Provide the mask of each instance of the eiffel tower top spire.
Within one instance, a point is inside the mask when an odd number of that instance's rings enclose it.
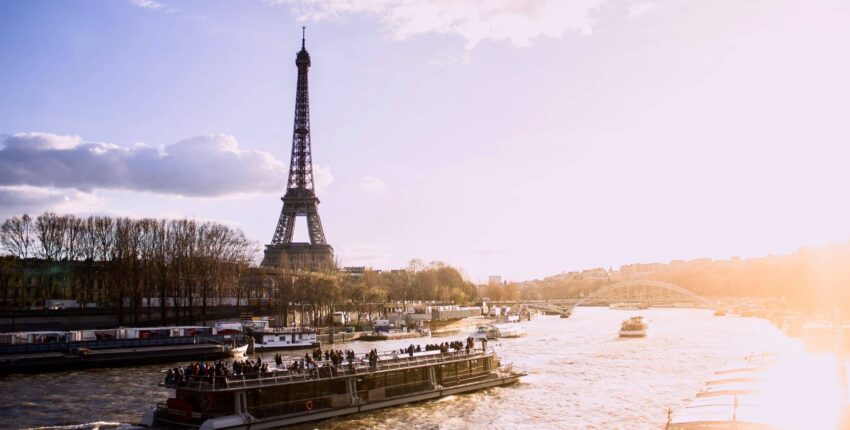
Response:
[[[287,191],[287,195],[294,193],[303,197],[314,195],[314,187],[312,165],[309,108],[308,69],[311,64],[309,53],[305,50],[305,28],[302,26],[302,49],[297,53],[295,62],[298,69],[295,114],[291,160]]]

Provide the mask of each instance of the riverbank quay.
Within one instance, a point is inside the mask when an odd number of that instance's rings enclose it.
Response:
[[[139,339],[120,339],[38,344],[0,345],[0,376],[16,373],[42,373],[99,368],[132,366],[161,363],[170,363],[184,361],[218,360],[232,357],[241,343],[240,338],[210,335],[210,336],[188,336],[167,338]]]

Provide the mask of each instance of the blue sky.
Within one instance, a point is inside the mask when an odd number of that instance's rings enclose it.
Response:
[[[850,35],[850,4],[842,1],[497,1],[186,1],[0,1],[0,169],[0,216],[47,210],[139,216],[188,216],[236,224],[261,245],[270,240],[280,208],[290,147],[300,26],[307,25],[313,149],[325,232],[343,264],[393,268],[413,258],[444,261],[463,268],[474,281],[495,273],[517,281],[575,269],[684,258],[750,256],[788,252],[798,247],[847,241],[850,236],[850,143],[850,60],[845,52]]]

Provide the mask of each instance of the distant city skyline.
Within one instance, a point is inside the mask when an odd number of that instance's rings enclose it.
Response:
[[[305,24],[312,63],[310,77],[313,160],[324,231],[342,265],[395,269],[411,260],[442,261],[463,269],[473,282],[485,283],[491,274],[509,282],[541,278],[566,271],[699,258],[759,257],[850,240],[850,144],[850,57],[844,54],[850,35],[850,3],[837,0],[752,2],[557,0],[502,2],[262,0],[238,2],[144,0],[66,2],[0,2],[0,183],[0,217],[46,211],[150,217],[190,217],[236,225],[262,246],[271,241],[286,186],[296,77],[294,59]]]

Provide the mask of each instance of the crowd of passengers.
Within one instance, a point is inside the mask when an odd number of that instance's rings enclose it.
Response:
[[[454,352],[459,352],[465,349],[467,354],[473,350],[474,350],[475,344],[474,338],[470,336],[466,339],[466,343],[459,341],[446,342],[438,344],[428,344],[425,348],[426,351],[439,351],[442,353],[447,353],[454,349]],[[482,339],[482,346],[486,352],[486,345],[487,339]]]
[[[285,365],[285,359],[279,352],[274,355],[274,368],[284,369],[292,373],[318,377],[337,376],[341,366],[347,366],[349,371],[354,371],[356,364],[368,364],[370,370],[378,370],[379,352],[374,348],[359,358],[353,350],[323,350],[319,347],[297,359],[292,359]],[[256,360],[234,360],[229,367],[221,361],[211,362],[197,362],[184,367],[177,367],[166,370],[166,384],[181,384],[192,381],[216,382],[226,384],[228,378],[238,377],[248,379],[256,378],[270,373],[269,369],[270,363],[263,362],[262,355],[258,355]],[[468,355],[474,348],[475,340],[470,336],[465,341],[456,341],[425,345],[424,351],[439,351],[444,354],[452,352],[459,353],[465,350]],[[414,353],[423,351],[422,346],[410,344],[407,348],[391,351],[391,358],[397,360],[399,355],[413,357]],[[486,351],[486,339],[481,342]]]
[[[203,362],[196,362],[185,367],[177,367],[167,370],[165,381],[168,384],[181,384],[193,380],[197,380],[209,382],[216,380],[224,381],[226,376],[231,375],[226,365],[219,360],[213,363]]]

